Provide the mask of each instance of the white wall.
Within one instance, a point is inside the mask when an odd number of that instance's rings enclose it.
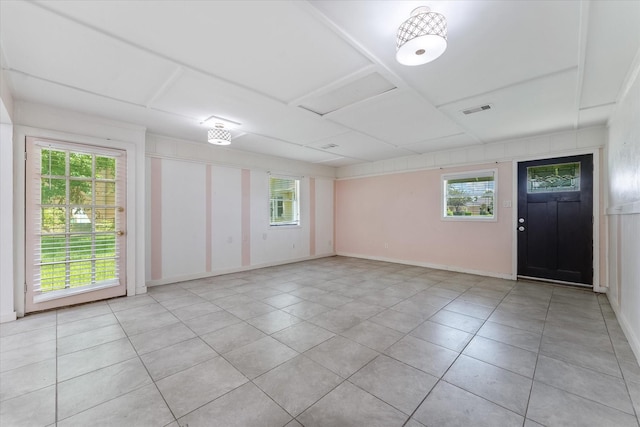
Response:
[[[205,265],[205,215],[206,211],[205,196],[205,177],[206,167],[202,164],[165,159],[163,163],[162,186],[162,217],[163,223],[162,234],[163,275],[167,278],[177,278],[186,276],[195,272],[201,272],[201,267]]]
[[[160,164],[161,177],[157,177],[147,170],[147,223],[161,225],[157,231],[148,226],[147,251],[147,284],[154,285],[175,282],[312,258],[311,241],[311,226],[326,244],[315,249],[315,256],[326,256],[334,253],[327,239],[333,241],[333,168],[267,156],[229,150],[200,143],[149,134],[147,138],[147,168],[151,169],[151,159]],[[296,177],[300,179],[300,198],[301,220],[299,227],[269,227],[269,178],[270,174]],[[310,199],[310,177],[316,181],[316,200]],[[151,258],[161,240],[161,264]],[[311,222],[310,208],[315,205],[315,227]],[[160,191],[152,189],[152,183],[160,179]],[[248,187],[243,188],[243,173],[248,181]],[[242,200],[246,195],[248,202],[244,211]],[[211,179],[207,195],[207,175]],[[207,264],[207,253],[211,256],[209,268]],[[243,233],[249,237],[243,241]]]
[[[13,126],[9,123],[0,123],[0,130],[0,323],[17,319],[14,307],[14,289],[13,222],[13,144],[12,140]]]
[[[212,271],[224,271],[230,269],[239,269],[242,265],[241,252],[242,248],[241,205],[241,169],[219,166],[212,166],[212,235]]]
[[[24,315],[24,295],[22,287],[25,282],[25,258],[24,254],[25,216],[24,210],[25,202],[25,167],[24,156],[26,136],[32,136],[93,145],[108,146],[124,150],[127,154],[127,282],[127,295],[146,292],[144,263],[145,257],[144,232],[145,228],[144,199],[145,164],[144,159],[145,129],[139,126],[112,121],[97,117],[42,105],[16,101],[14,105],[13,150],[14,186],[13,215],[14,261],[14,283],[0,283],[0,290],[12,285],[14,291],[14,309],[19,317]]]
[[[16,314],[14,307],[14,263],[13,220],[13,199],[14,195],[13,182],[13,100],[4,76],[0,74],[0,323],[15,320]]]
[[[621,92],[617,107],[610,121],[609,142],[607,147],[609,196],[607,214],[609,234],[608,263],[610,286],[608,297],[629,342],[638,360],[640,360],[640,52],[638,52],[634,65]]]

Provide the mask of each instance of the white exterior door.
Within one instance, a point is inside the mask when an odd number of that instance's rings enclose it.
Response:
[[[26,312],[30,312],[118,296],[126,294],[125,256],[126,252],[126,153],[120,150],[28,137],[27,143],[26,220],[26,275],[25,304]]]

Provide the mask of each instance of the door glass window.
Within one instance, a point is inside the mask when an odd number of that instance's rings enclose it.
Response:
[[[527,168],[527,193],[533,193],[564,192],[569,191],[580,191],[580,162],[574,162],[572,163],[565,163],[550,165],[533,166]]]
[[[39,207],[34,230],[38,240],[35,250],[35,291],[42,293],[80,287],[112,283],[117,285],[119,256],[116,240],[117,222],[116,186],[119,166],[117,157],[92,153],[75,152],[67,148],[40,147],[40,173],[34,177],[40,194]]]

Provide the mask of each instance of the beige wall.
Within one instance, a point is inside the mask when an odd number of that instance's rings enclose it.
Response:
[[[341,254],[383,259],[509,278],[513,277],[512,264],[512,232],[513,214],[516,204],[513,199],[513,175],[511,162],[498,163],[429,170],[336,181],[336,251]],[[442,174],[489,169],[497,169],[497,201],[496,205],[497,221],[479,220],[442,219]]]

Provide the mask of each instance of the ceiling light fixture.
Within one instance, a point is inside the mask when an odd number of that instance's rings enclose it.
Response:
[[[421,65],[432,61],[442,55],[446,49],[447,45],[447,25],[446,18],[441,14],[433,12],[427,7],[418,7],[411,12],[410,18],[403,22],[398,29],[397,34],[397,49],[396,58],[399,63],[410,66]]]
[[[229,130],[225,129],[223,123],[216,123],[214,128],[208,129],[208,142],[215,145],[230,145],[231,141],[231,134]]]

